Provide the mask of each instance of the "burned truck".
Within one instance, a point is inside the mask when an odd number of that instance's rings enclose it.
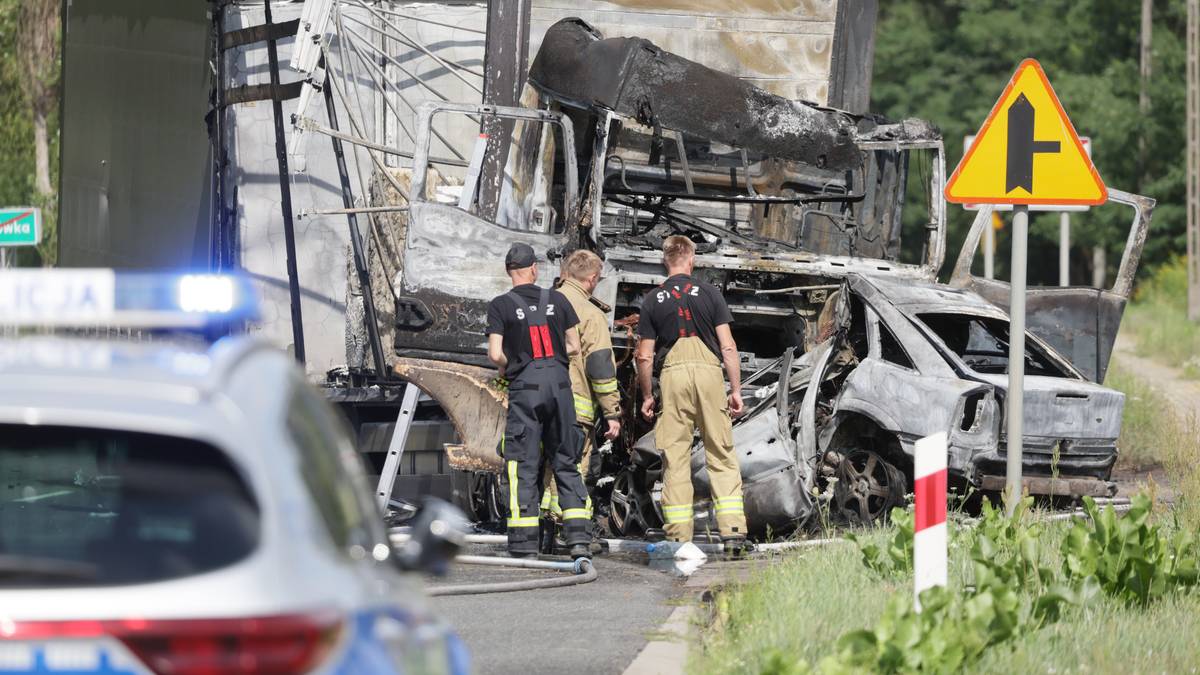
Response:
[[[650,425],[639,417],[633,349],[640,298],[665,279],[659,251],[664,237],[681,233],[697,243],[696,275],[721,288],[733,313],[748,412],[734,422],[734,441],[742,466],[748,520],[758,534],[785,532],[811,519],[818,494],[828,495],[837,516],[859,523],[878,521],[911,490],[913,441],[939,431],[950,435],[952,477],[961,486],[996,491],[1003,480],[1008,321],[1000,304],[1005,284],[971,276],[971,259],[991,212],[981,209],[950,285],[936,283],[945,252],[944,153],[939,131],[923,120],[892,121],[785,99],[635,38],[605,38],[581,19],[565,19],[549,28],[530,70],[525,108],[430,102],[421,108],[396,290],[395,371],[441,403],[461,440],[447,449],[456,500],[480,520],[500,520],[504,503],[496,498],[505,399],[486,360],[486,303],[509,286],[500,259],[513,241],[528,243],[543,256],[538,275],[547,284],[557,276],[557,261],[574,248],[591,248],[606,261],[596,296],[608,306],[626,415],[619,440],[601,446],[588,481],[613,533],[634,536],[660,528],[661,461]],[[1108,494],[1123,403],[1122,394],[1100,386],[1154,204],[1150,199],[1110,190],[1110,200],[1133,209],[1129,241],[1112,290],[1038,289],[1031,291],[1027,362],[1025,486],[1033,493],[1070,496]],[[441,115],[497,121],[505,136],[502,152],[478,152],[503,166],[501,197],[494,205],[478,200],[474,166],[465,182],[445,181],[430,165],[431,128]],[[706,518],[707,479],[699,440],[693,450],[698,519]]]

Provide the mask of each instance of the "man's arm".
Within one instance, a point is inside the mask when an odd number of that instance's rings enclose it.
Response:
[[[568,357],[574,357],[580,354],[580,338],[577,328],[573,326],[565,331],[565,344]]]
[[[652,387],[652,377],[655,343],[653,339],[641,338],[638,343],[635,354],[635,359],[637,366],[637,377],[642,396],[642,414],[648,420],[653,418],[655,402]]]
[[[724,366],[731,388],[729,396],[729,408],[732,415],[740,415],[743,410],[744,406],[741,396],[740,385],[740,362],[737,348],[729,324],[725,323],[716,326],[716,332]]]
[[[503,350],[503,338],[502,334],[494,333],[488,334],[488,356],[490,361],[497,367],[502,378],[507,364],[507,359]]]

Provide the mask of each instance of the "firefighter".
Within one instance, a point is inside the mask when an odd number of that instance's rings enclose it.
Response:
[[[730,330],[732,315],[719,289],[692,276],[696,246],[684,236],[670,236],[664,241],[663,256],[668,279],[642,299],[636,356],[643,415],[649,421],[656,415],[651,373],[657,374],[663,403],[655,428],[655,440],[663,458],[663,479],[662,506],[668,539],[679,543],[693,540],[693,488],[690,456],[694,430],[698,426],[703,440],[717,523],[726,553],[737,555],[744,551],[747,527],[744,513],[741,475],[732,440],[731,417],[743,413],[738,351]],[[731,387],[727,396],[722,364]]]
[[[545,456],[557,480],[565,535],[572,557],[587,557],[589,544],[587,494],[578,469],[582,442],[576,424],[568,367],[568,356],[579,352],[578,317],[568,300],[558,291],[537,287],[536,257],[532,248],[524,243],[513,244],[506,255],[505,266],[514,288],[492,300],[488,310],[488,352],[490,360],[498,367],[501,377],[509,379],[509,400],[506,425],[501,445],[507,476],[509,517],[507,522],[509,553],[517,557],[533,557],[538,553],[541,470]]]
[[[586,476],[593,443],[597,404],[604,420],[604,438],[614,440],[620,432],[620,418],[622,414],[607,314],[610,308],[592,295],[601,277],[602,261],[594,252],[578,249],[565,258],[562,264],[560,290],[570,303],[580,321],[577,327],[580,339],[580,353],[571,355],[569,368],[575,415],[583,437],[583,441],[579,471],[582,476]],[[551,480],[542,502],[543,511],[556,515],[560,512],[555,483]]]

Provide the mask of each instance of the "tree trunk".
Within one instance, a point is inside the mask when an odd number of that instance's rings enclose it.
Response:
[[[41,111],[34,111],[34,121],[35,169],[36,189],[40,196],[50,196],[53,192],[50,174],[50,153],[46,114]]]

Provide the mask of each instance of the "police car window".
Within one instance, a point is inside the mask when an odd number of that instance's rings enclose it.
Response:
[[[189,439],[116,430],[0,424],[0,588],[109,585],[153,582],[199,574],[228,566],[249,556],[258,547],[260,524],[259,507],[241,476],[223,452],[210,445]]]
[[[320,397],[307,389],[307,385],[297,384],[287,410],[286,427],[300,454],[302,477],[317,507],[335,546],[342,548],[372,544],[370,527],[361,497],[356,491],[360,484],[350,473],[339,453],[354,451],[341,433],[343,423]]]

